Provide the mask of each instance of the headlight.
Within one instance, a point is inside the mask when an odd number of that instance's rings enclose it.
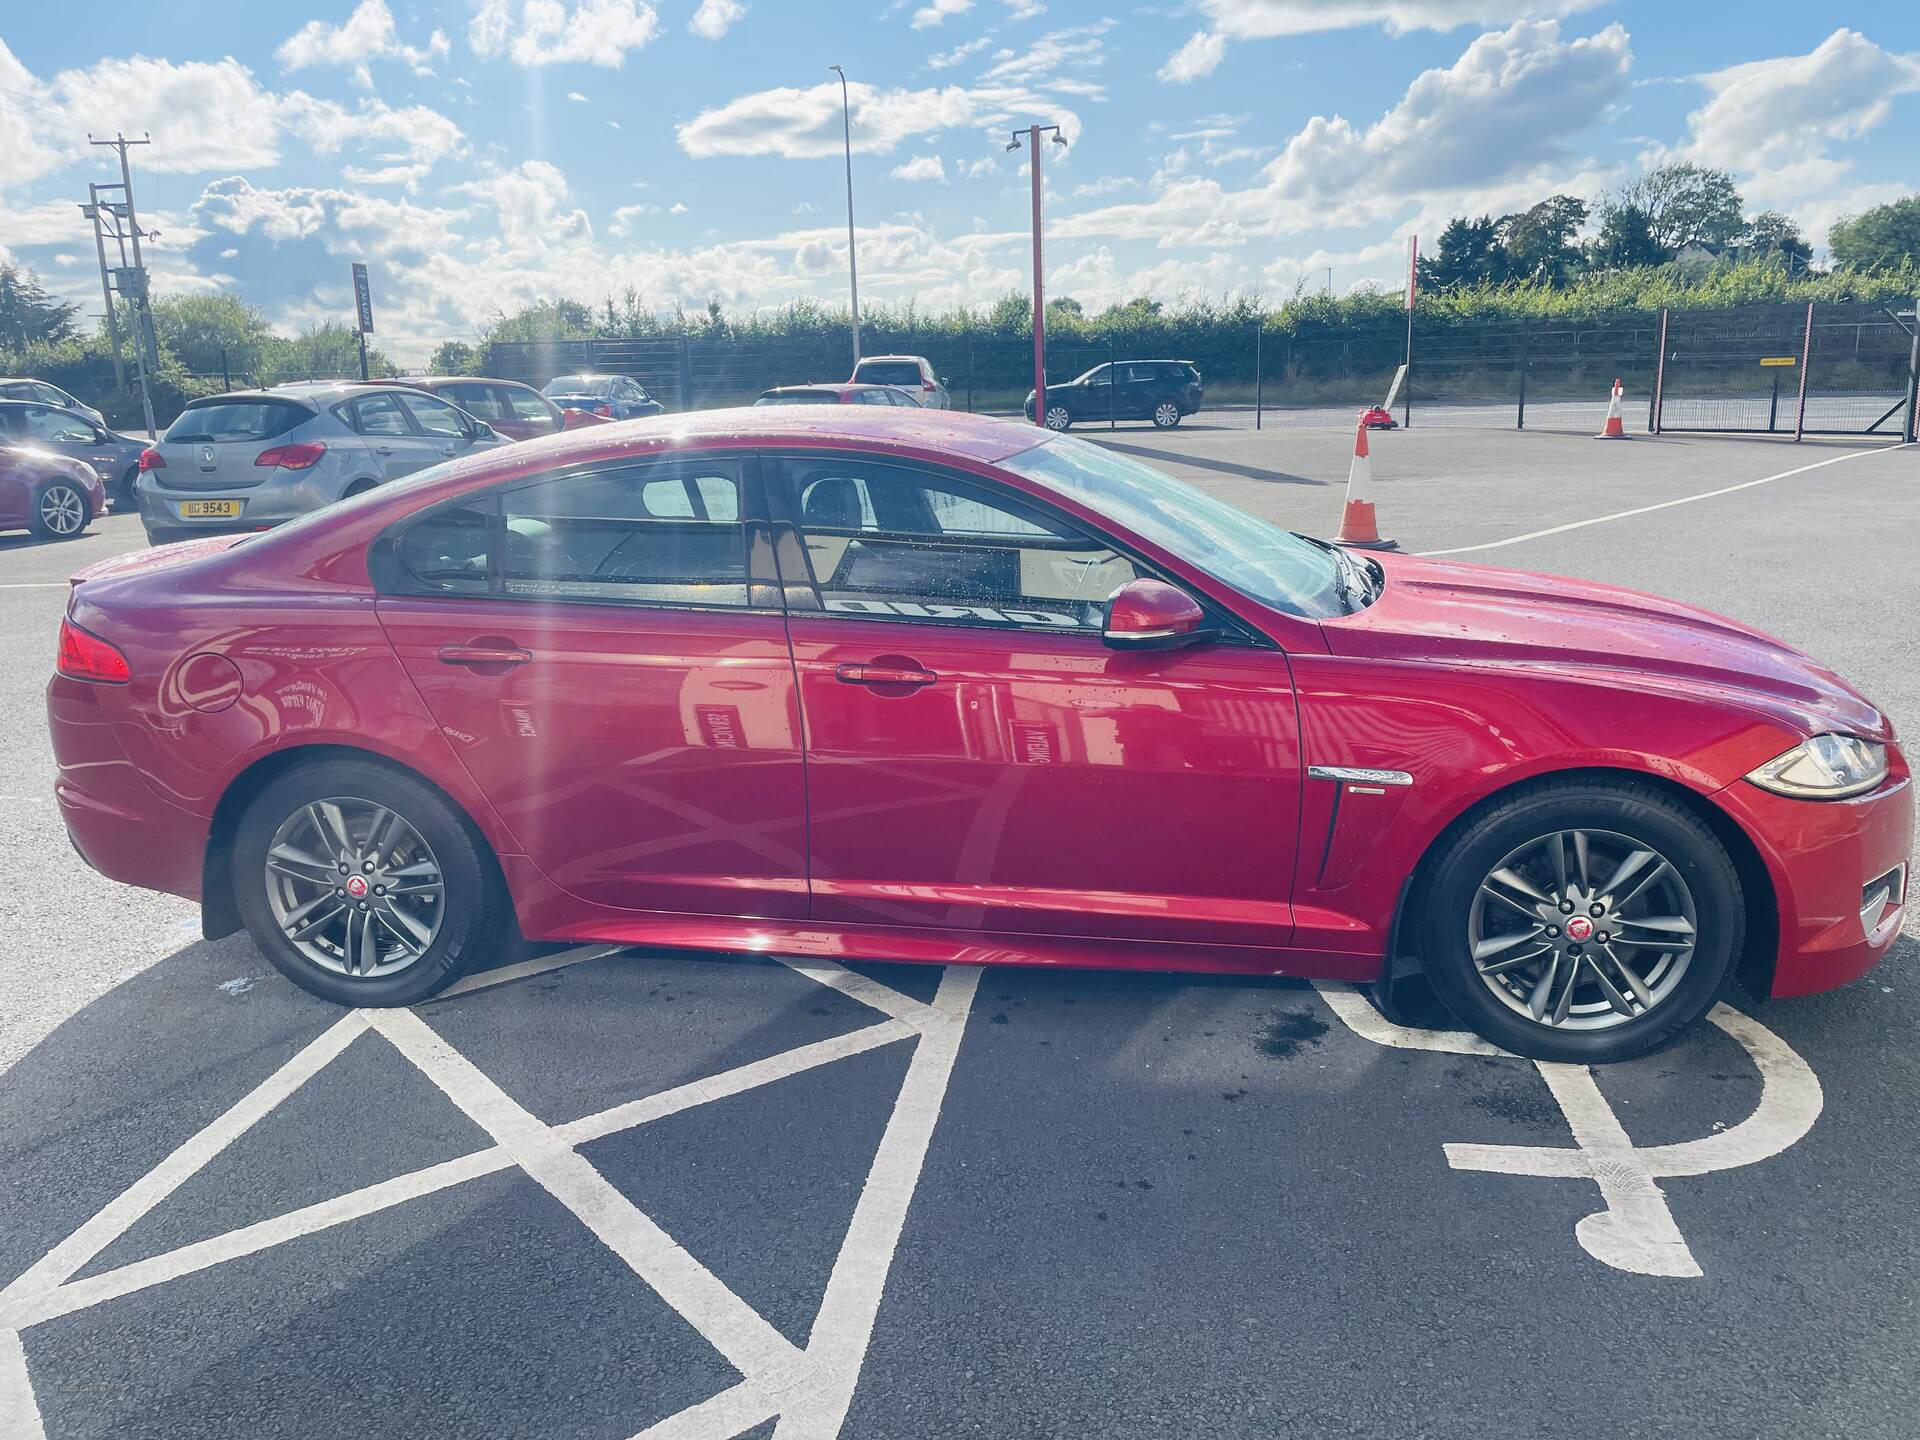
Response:
[[[1822,800],[1839,799],[1864,793],[1878,786],[1889,772],[1884,744],[1856,737],[1834,734],[1817,735],[1752,771],[1744,778],[1764,789],[1789,797]]]

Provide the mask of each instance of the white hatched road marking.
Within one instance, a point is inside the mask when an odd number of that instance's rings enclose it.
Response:
[[[1648,1275],[1698,1279],[1702,1274],[1656,1182],[1660,1178],[1695,1176],[1757,1163],[1790,1148],[1810,1131],[1823,1108],[1823,1093],[1813,1070],[1787,1043],[1760,1022],[1722,1003],[1706,1017],[1742,1047],[1759,1071],[1763,1090],[1753,1114],[1725,1131],[1689,1141],[1649,1147],[1634,1146],[1588,1067],[1533,1061],[1568,1120],[1574,1148],[1450,1143],[1442,1147],[1451,1168],[1539,1178],[1582,1179],[1597,1183],[1606,1207],[1576,1223],[1576,1240],[1591,1256],[1616,1269]],[[1472,1035],[1413,1029],[1387,1022],[1354,988],[1316,982],[1316,989],[1342,1024],[1373,1043],[1400,1048],[1518,1059]]]
[[[44,1430],[19,1332],[34,1325],[364,1217],[478,1177],[517,1167],[547,1189],[747,1378],[743,1382],[640,1432],[648,1440],[723,1440],[777,1415],[788,1440],[828,1440],[840,1430],[866,1355],[889,1270],[965,1030],[980,975],[978,967],[947,967],[930,1005],[827,961],[811,958],[782,963],[891,1017],[857,1031],[809,1044],[555,1127],[538,1120],[411,1010],[351,1011],[115,1199],[0,1293],[0,1436],[42,1440]],[[796,1347],[607,1181],[576,1146],[910,1037],[915,1050],[841,1247],[806,1349]],[[389,1042],[497,1142],[493,1146],[75,1282],[75,1273],[371,1028]],[[459,989],[468,992],[611,953],[588,947],[474,976]]]

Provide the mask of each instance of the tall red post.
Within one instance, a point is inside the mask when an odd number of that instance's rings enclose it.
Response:
[[[1045,308],[1043,275],[1041,126],[1035,125],[1028,130],[1032,189],[1033,310],[1035,423],[1044,427],[1046,414],[1045,351]]]

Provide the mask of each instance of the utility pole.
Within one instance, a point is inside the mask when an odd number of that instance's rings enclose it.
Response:
[[[118,155],[122,178],[119,186],[90,186],[90,193],[96,197],[95,218],[97,226],[100,209],[97,202],[98,191],[120,189],[123,201],[105,207],[115,222],[113,232],[121,252],[122,265],[117,272],[117,288],[129,304],[133,325],[133,344],[145,426],[150,439],[157,436],[151,393],[151,372],[157,368],[157,342],[150,308],[148,279],[140,246],[144,234],[139,226],[132,190],[128,147],[152,143],[150,137],[130,141],[118,132],[113,140],[97,140],[88,134],[89,145],[114,148]],[[130,239],[132,247],[132,266],[126,266],[126,244]],[[125,220],[124,232],[118,222]]]
[[[849,245],[849,266],[851,297],[851,323],[854,366],[857,370],[861,355],[860,318],[858,295],[850,130],[850,104],[847,81],[843,68],[838,63],[827,67],[839,76],[843,94],[843,137],[844,141]]]
[[[1041,135],[1050,131],[1052,143],[1065,147],[1068,143],[1057,125],[1036,125],[1013,131],[1007,151],[1018,151],[1023,135],[1029,146],[1032,193],[1032,236],[1035,423],[1043,427],[1046,423],[1044,265],[1042,239],[1042,185]]]
[[[100,215],[99,186],[89,183],[89,202],[81,207],[84,215],[91,223],[94,235],[105,309],[105,315],[112,351],[116,390],[124,390],[126,383],[118,321],[113,298]]]

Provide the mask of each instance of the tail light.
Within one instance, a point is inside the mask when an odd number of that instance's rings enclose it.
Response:
[[[145,472],[166,468],[166,462],[163,455],[156,449],[150,447],[143,450],[138,458],[137,467],[138,471]]]
[[[924,392],[934,392],[937,388],[936,383],[928,382],[924,382],[920,388]]]
[[[98,683],[125,684],[131,680],[130,667],[124,655],[114,646],[63,618],[59,635],[56,669],[58,674],[69,679]]]
[[[301,470],[313,466],[325,455],[326,447],[323,443],[305,442],[273,447],[259,453],[254,462],[256,466],[285,468],[291,470]]]
[[[592,407],[591,413],[602,418],[612,418],[614,413],[611,405],[605,402],[599,402]]]

